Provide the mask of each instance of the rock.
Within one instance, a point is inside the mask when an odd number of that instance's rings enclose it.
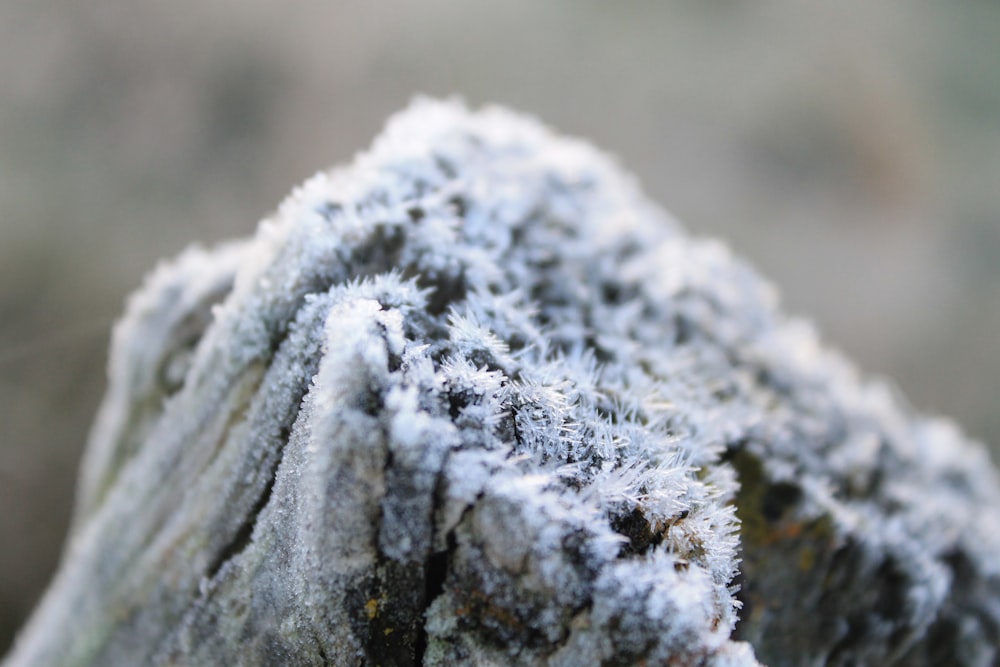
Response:
[[[555,136],[535,122],[496,108],[471,114],[456,103],[420,101],[392,120],[372,149],[346,168],[319,174],[294,191],[253,238],[208,251],[193,249],[155,271],[130,303],[114,334],[107,395],[93,431],[81,477],[77,513],[60,570],[5,665],[686,665],[993,665],[1000,659],[1000,481],[984,450],[947,423],[917,415],[884,384],[861,378],[847,362],[821,346],[807,325],[781,315],[773,290],[717,243],[692,239],[640,193],[628,175],[585,144]]]

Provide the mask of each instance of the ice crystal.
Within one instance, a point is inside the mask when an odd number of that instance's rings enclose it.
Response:
[[[209,252],[193,250],[151,276],[115,332],[108,396],[92,435],[73,538],[62,570],[9,664],[398,664],[648,665],[863,664],[989,664],[996,659],[1000,608],[1000,499],[996,475],[982,450],[945,424],[915,415],[879,383],[862,380],[845,361],[820,347],[810,329],[781,315],[772,289],[717,243],[691,239],[610,160],[584,143],[555,136],[538,123],[498,108],[470,113],[459,104],[421,100],[391,121],[381,137],[349,167],[318,174],[296,189],[251,240]]]

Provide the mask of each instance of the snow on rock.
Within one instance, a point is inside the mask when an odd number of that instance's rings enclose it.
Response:
[[[320,173],[295,190],[251,240],[185,254],[154,272],[115,329],[109,387],[84,463],[76,520],[61,569],[6,665],[633,665],[991,665],[1000,659],[1000,483],[983,450],[950,425],[915,414],[883,385],[861,378],[847,362],[820,346],[808,326],[781,315],[773,290],[718,243],[691,239],[603,154],[501,108],[471,113],[457,103],[420,100],[392,120],[372,148],[348,167]]]

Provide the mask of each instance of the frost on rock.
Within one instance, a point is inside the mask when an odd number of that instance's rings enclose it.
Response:
[[[780,314],[772,290],[719,244],[689,238],[608,159],[582,143],[555,136],[533,121],[496,108],[470,114],[458,104],[420,101],[392,120],[372,149],[346,168],[319,174],[294,191],[251,240],[209,251],[192,250],[154,272],[115,330],[107,395],[83,467],[76,520],[60,572],[6,664],[11,665],[678,665],[991,665],[1000,660],[1000,482],[985,453],[948,424],[915,414],[883,385],[860,378],[848,363],[821,347],[809,328]]]

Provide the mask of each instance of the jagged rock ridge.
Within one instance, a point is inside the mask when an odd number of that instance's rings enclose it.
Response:
[[[317,175],[295,191],[252,239],[205,251],[194,249],[158,269],[131,301],[112,344],[109,391],[89,443],[73,531],[59,575],[7,662],[9,666],[60,664],[610,665],[995,664],[1000,624],[1000,484],[985,454],[948,424],[915,415],[883,385],[861,379],[846,362],[822,348],[809,328],[780,314],[772,290],[717,243],[694,240],[644,197],[621,170],[585,144],[555,136],[531,120],[494,108],[472,114],[457,104],[420,101],[392,120],[373,148],[345,168]]]

